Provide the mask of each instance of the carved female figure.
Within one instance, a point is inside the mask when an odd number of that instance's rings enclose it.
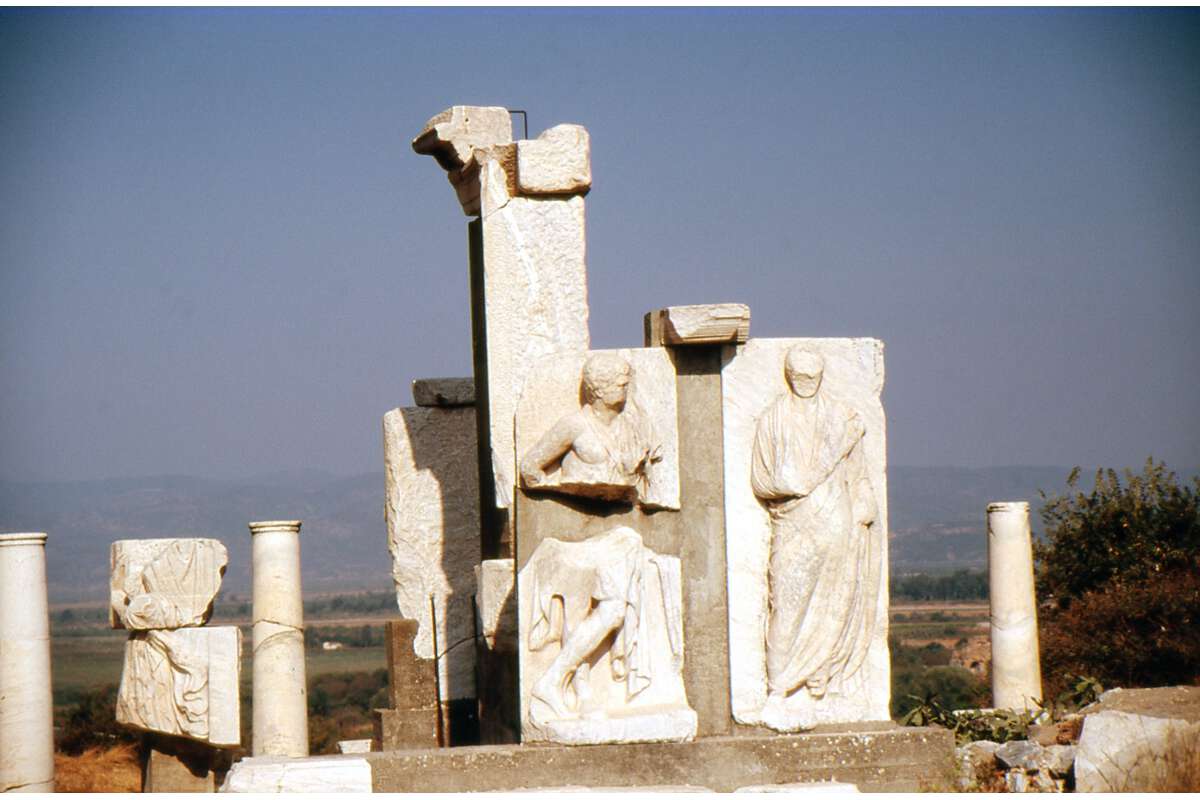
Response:
[[[864,662],[875,621],[880,554],[872,552],[870,530],[878,512],[861,450],[866,427],[856,411],[820,391],[825,363],[818,355],[795,346],[785,357],[785,376],[789,390],[770,406],[757,423],[751,466],[752,491],[770,514],[772,530],[769,570],[769,609],[766,642],[768,698],[761,717],[766,725],[779,730],[798,730],[815,725],[815,705],[832,689],[840,693],[844,681],[854,675]]]

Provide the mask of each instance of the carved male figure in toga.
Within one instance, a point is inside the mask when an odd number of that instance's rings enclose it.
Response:
[[[862,451],[866,427],[857,412],[820,390],[825,366],[820,356],[797,345],[786,354],[784,371],[789,390],[771,405],[757,422],[751,468],[752,490],[770,515],[772,529],[769,570],[769,612],[766,636],[767,703],[762,712],[763,723],[780,731],[807,729],[816,725],[819,704],[829,691],[839,694],[863,664],[875,624],[880,566],[869,530],[876,520],[877,508]]]

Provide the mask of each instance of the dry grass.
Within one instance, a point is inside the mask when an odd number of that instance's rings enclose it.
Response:
[[[55,779],[57,792],[103,792],[128,793],[141,791],[141,778],[137,747],[133,745],[121,745],[111,749],[90,749],[77,756],[71,756],[61,753],[55,753]]]

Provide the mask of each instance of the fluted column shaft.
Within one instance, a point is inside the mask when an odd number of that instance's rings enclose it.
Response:
[[[308,756],[307,703],[299,540],[301,521],[250,522],[252,541],[253,603],[253,755]]]
[[[13,533],[0,535],[0,791],[54,792],[54,773],[53,711],[45,554],[46,533]]]
[[[1001,502],[989,504],[987,510],[991,651],[993,707],[1014,710],[1035,709],[1042,693],[1029,509],[1028,502]]]

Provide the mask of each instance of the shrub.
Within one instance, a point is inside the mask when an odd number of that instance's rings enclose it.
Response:
[[[139,737],[131,730],[116,722],[115,709],[118,687],[115,683],[81,693],[76,704],[68,710],[60,728],[57,747],[61,752],[71,755],[78,755],[91,748],[107,749],[121,744],[137,742]]]
[[[1107,686],[1142,687],[1200,683],[1200,577],[1191,569],[1176,569],[1149,580],[1133,583],[1114,581],[1099,590],[1088,591],[1065,607],[1044,612],[1040,624],[1040,644],[1045,695],[1049,697],[1066,689],[1067,673],[1093,675]]]
[[[901,718],[923,702],[936,699],[942,708],[949,710],[976,708],[988,697],[987,687],[975,675],[965,668],[954,666],[937,666],[926,669],[901,668],[893,670],[892,691],[892,718]]]

